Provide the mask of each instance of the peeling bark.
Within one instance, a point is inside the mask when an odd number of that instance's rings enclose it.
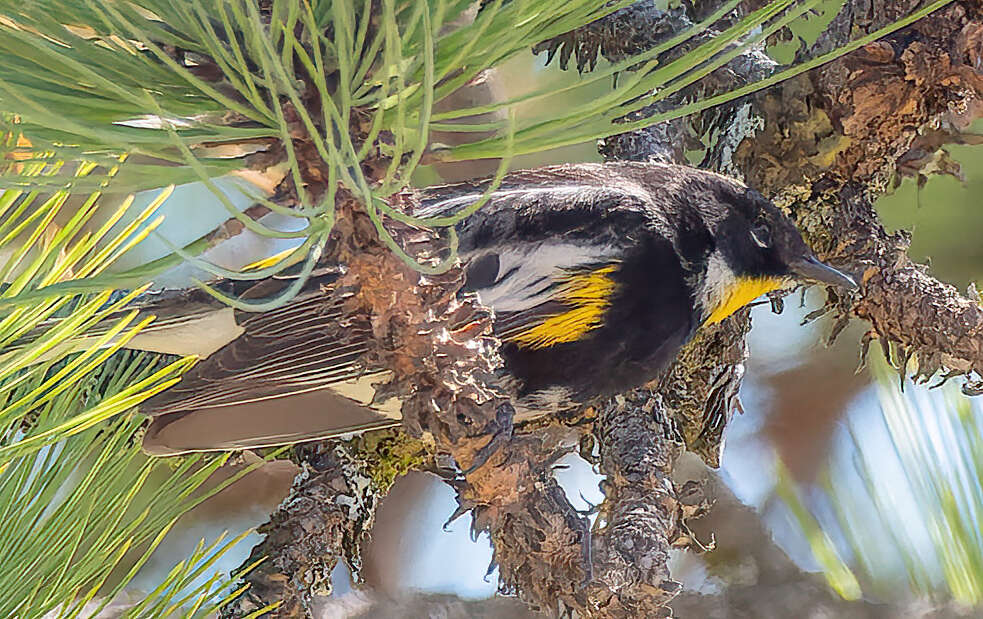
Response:
[[[432,466],[433,455],[427,445],[395,430],[383,430],[370,433],[349,441],[320,442],[296,446],[294,456],[302,468],[285,500],[258,531],[268,536],[254,547],[244,565],[265,559],[244,578],[250,589],[222,611],[222,617],[238,617],[277,602],[281,605],[270,615],[277,618],[312,616],[316,596],[331,594],[331,572],[339,562],[344,560],[357,580],[361,562],[361,547],[372,528],[377,508],[397,477],[409,471]]]
[[[590,616],[621,617],[658,617],[672,615],[666,605],[679,590],[681,586],[670,579],[667,563],[672,540],[677,536],[681,511],[670,476],[671,466],[680,449],[679,445],[664,439],[661,425],[656,421],[661,403],[657,396],[636,392],[625,398],[616,398],[602,408],[595,426],[600,450],[601,471],[607,476],[603,487],[605,497],[592,541],[594,579],[589,588],[586,609]]]
[[[344,443],[315,445],[302,460],[304,470],[296,479],[288,497],[258,532],[268,534],[263,542],[254,547],[245,565],[267,558],[245,578],[250,588],[230,606],[223,609],[223,617],[242,616],[278,601],[280,605],[272,614],[277,617],[311,616],[313,596],[330,594],[331,588],[330,576],[339,559],[358,567],[361,540],[371,528],[377,506],[388,489],[375,483],[360,464],[357,455]]]

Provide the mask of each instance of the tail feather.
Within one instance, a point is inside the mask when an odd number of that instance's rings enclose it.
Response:
[[[396,426],[400,423],[398,412],[372,409],[327,388],[278,398],[254,401],[230,406],[202,408],[155,417],[145,434],[143,441],[143,449],[151,455],[164,456],[194,452],[239,449],[252,449],[313,440],[320,440],[351,433]]]
[[[137,321],[152,314],[157,318],[126,343],[125,348],[182,356],[195,355],[205,358],[232,341],[245,331],[237,324],[234,310],[216,300],[209,303],[188,299],[186,294],[169,294],[160,303],[144,300],[108,316],[86,331],[85,335],[71,340],[38,358],[35,362],[45,362],[55,360],[69,354],[90,349],[126,314],[137,308],[139,312]],[[62,318],[53,318],[40,323],[33,329],[4,347],[0,357],[0,363],[19,353],[62,321]],[[103,347],[113,346],[115,339],[102,343]],[[185,293],[190,291],[166,291],[177,293]]]
[[[121,317],[136,308],[139,312],[139,319],[153,314],[155,320],[126,344],[126,348],[181,356],[194,355],[204,358],[212,354],[244,333],[241,323],[251,315],[235,310],[198,287],[179,289],[165,289],[144,293],[125,308],[108,316],[86,332],[84,336],[73,341],[70,346],[60,347],[57,351],[38,360],[43,361],[88,349],[103,335],[115,325]],[[221,280],[210,282],[210,286],[231,297],[253,299],[278,293],[299,271],[292,267],[280,275],[260,281],[240,280]],[[15,353],[60,322],[63,318],[52,318],[41,323],[36,327],[4,348],[0,361]],[[334,281],[340,271],[336,265],[325,265],[315,270],[308,281],[307,288],[317,289]]]

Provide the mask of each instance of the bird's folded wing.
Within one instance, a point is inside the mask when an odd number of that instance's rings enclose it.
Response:
[[[195,366],[174,386],[141,405],[141,411],[155,418],[144,438],[144,447],[149,453],[162,454],[266,446],[313,439],[398,423],[398,410],[374,404],[374,384],[385,380],[381,370],[367,365],[368,344],[371,333],[369,324],[346,315],[344,293],[322,286],[304,293],[284,307],[266,313],[236,315],[243,334]]]

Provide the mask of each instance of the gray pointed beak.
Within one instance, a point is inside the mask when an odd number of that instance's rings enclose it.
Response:
[[[794,275],[806,279],[848,289],[857,289],[858,285],[852,277],[820,261],[813,256],[807,256],[790,264],[790,269]]]

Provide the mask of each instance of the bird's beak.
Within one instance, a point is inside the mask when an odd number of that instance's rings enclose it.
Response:
[[[803,278],[848,289],[857,289],[858,287],[854,279],[850,276],[820,261],[813,256],[807,256],[790,263],[790,269],[793,274]]]

